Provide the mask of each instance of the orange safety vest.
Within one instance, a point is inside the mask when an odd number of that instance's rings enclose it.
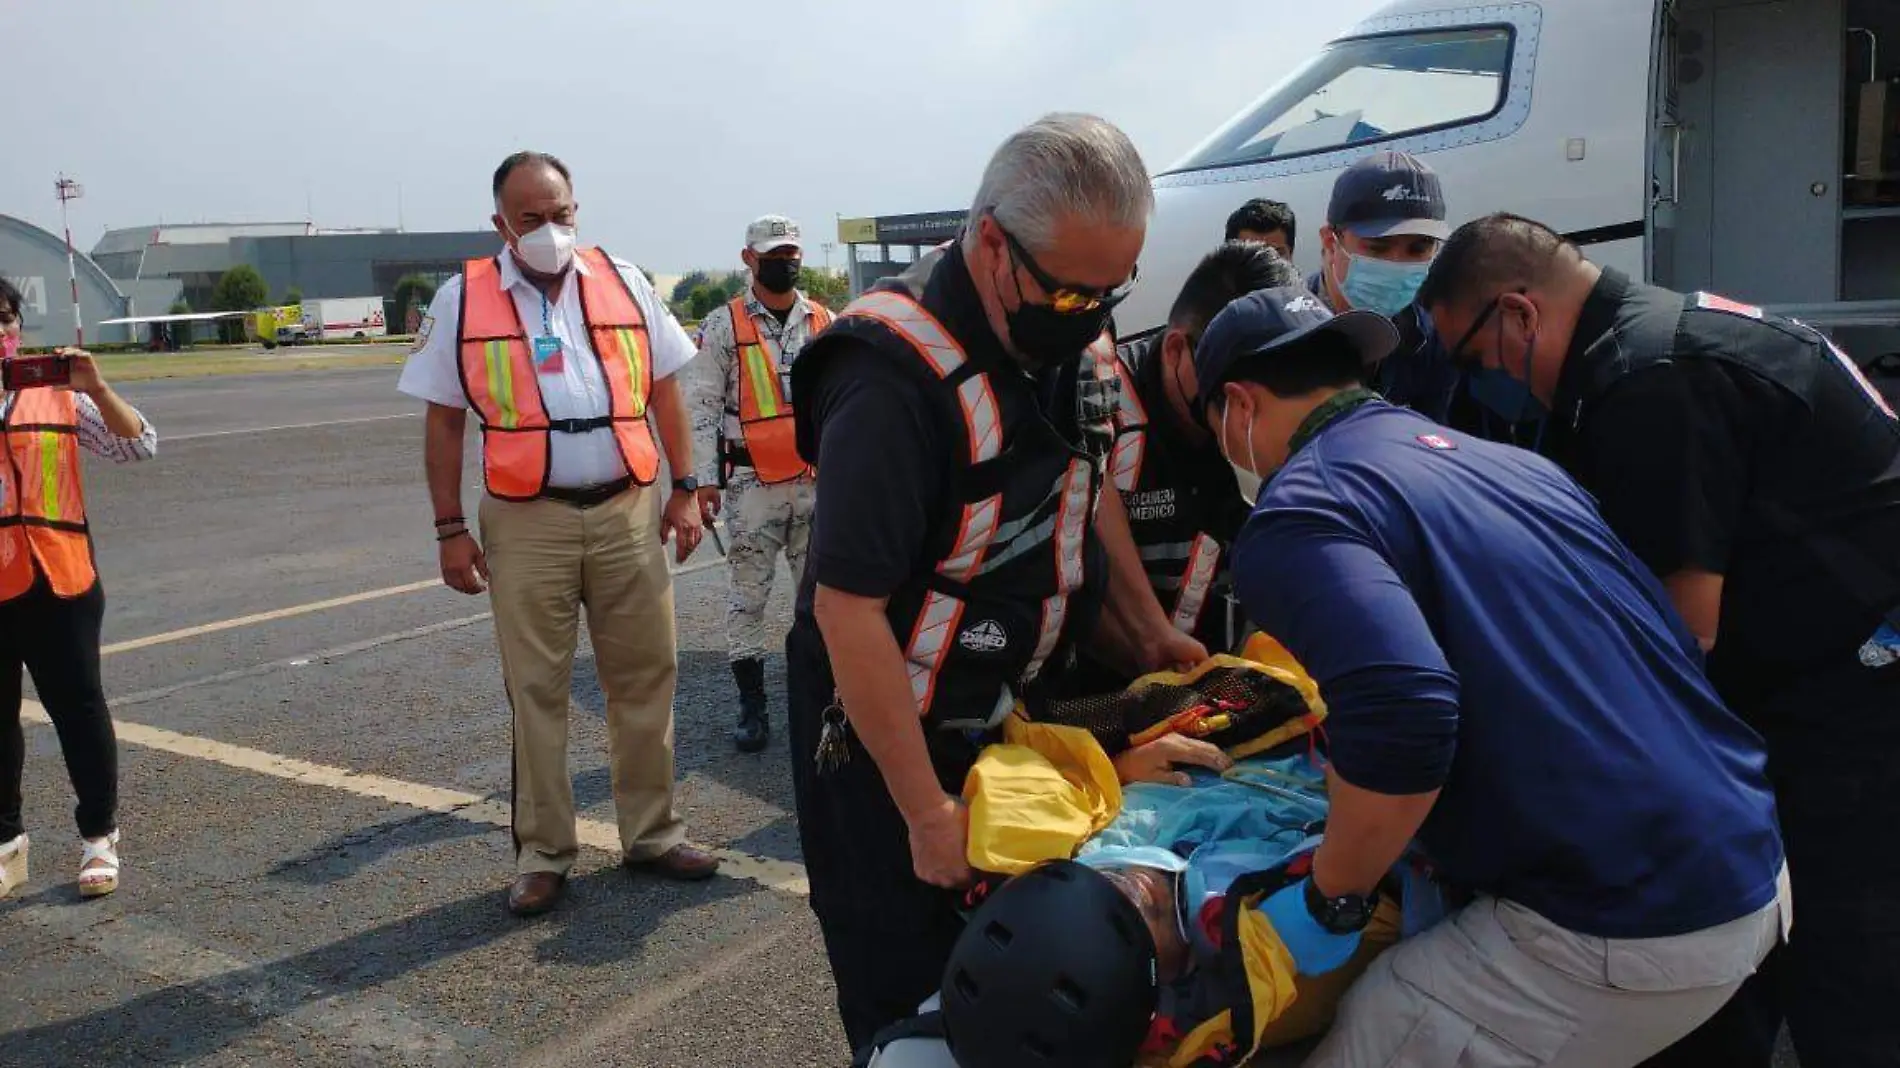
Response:
[[[0,454],[5,458],[0,470],[0,602],[12,600],[31,590],[39,573],[44,575],[55,596],[70,598],[88,592],[97,580],[82,488],[78,438],[78,408],[73,393],[48,387],[18,391],[11,411],[0,425]]]
[[[611,427],[631,477],[639,485],[649,485],[657,478],[659,455],[645,417],[653,383],[648,330],[636,300],[608,255],[596,247],[575,252],[587,273],[575,272],[569,283],[577,283],[588,336],[609,391],[609,415],[592,420],[551,421],[543,402],[529,338],[510,293],[501,287],[498,256],[465,263],[458,338],[461,381],[471,406],[481,421],[485,480],[489,493],[502,500],[533,500],[546,490],[551,461],[551,434]]]
[[[728,304],[733,327],[737,365],[739,418],[746,451],[759,481],[765,485],[792,481],[812,471],[797,451],[793,408],[785,395],[775,362],[763,343],[757,326],[746,310],[746,298],[742,293]],[[815,336],[832,323],[831,313],[822,304],[806,300],[811,321],[808,336]]]

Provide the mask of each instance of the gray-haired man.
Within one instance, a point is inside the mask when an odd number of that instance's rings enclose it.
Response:
[[[962,237],[855,301],[793,366],[799,447],[823,476],[809,557],[787,646],[794,781],[803,850],[847,1035],[855,1048],[912,1011],[935,989],[959,926],[953,889],[967,882],[965,813],[956,795],[983,739],[1015,699],[1081,635],[1126,662],[1156,666],[1202,659],[1202,647],[1173,628],[1145,581],[1118,495],[1101,491],[1116,392],[1107,317],[1132,286],[1152,200],[1146,168],[1123,132],[1095,117],[1053,114],[1010,136],[989,163]]]

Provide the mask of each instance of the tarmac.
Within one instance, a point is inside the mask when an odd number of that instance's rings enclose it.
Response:
[[[89,461],[88,492],[107,597],[104,674],[121,742],[123,886],[108,898],[82,902],[73,886],[79,854],[70,793],[53,733],[35,704],[27,705],[26,817],[33,840],[33,880],[0,903],[0,1065],[412,1065],[841,1066],[849,1062],[799,857],[782,710],[783,660],[773,657],[774,737],[765,754],[740,755],[728,741],[734,695],[724,652],[725,571],[709,538],[675,575],[680,667],[676,705],[678,802],[693,840],[725,856],[723,876],[691,886],[632,876],[617,866],[600,694],[585,638],[574,670],[570,761],[586,847],[558,910],[526,921],[507,914],[509,726],[486,597],[465,597],[440,585],[423,474],[419,404],[395,392],[396,368],[159,380],[122,388],[160,432],[159,457],[135,466]],[[781,570],[771,609],[782,627],[788,620],[790,583]],[[473,509],[480,482],[471,438],[464,498]],[[1291,1050],[1259,1063],[1297,1064]]]
[[[615,863],[601,696],[584,638],[573,681],[571,764],[587,844],[563,905],[547,916],[522,921],[506,913],[503,896],[512,868],[508,823],[509,725],[485,597],[465,597],[440,585],[422,468],[419,405],[395,392],[395,368],[139,382],[121,390],[160,431],[159,456],[141,465],[88,462],[89,497],[107,598],[104,675],[121,741],[123,886],[104,900],[78,899],[72,799],[53,732],[28,704],[25,809],[33,844],[33,879],[0,906],[0,1065],[843,1065],[848,1059],[799,860],[781,711],[766,754],[739,755],[728,740],[733,695],[724,650],[725,571],[709,538],[675,579],[681,660],[677,715],[678,802],[694,841],[725,851],[727,876],[690,886],[631,876]],[[781,572],[773,610],[788,620],[788,581]],[[466,498],[472,508],[480,488],[472,449]],[[782,694],[782,665],[773,664],[769,685]]]

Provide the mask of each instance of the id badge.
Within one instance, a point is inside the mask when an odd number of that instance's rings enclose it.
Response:
[[[559,337],[543,335],[532,338],[534,364],[539,373],[561,373],[563,369],[563,348]]]

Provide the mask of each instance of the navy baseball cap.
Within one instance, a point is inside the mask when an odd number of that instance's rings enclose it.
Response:
[[[1212,319],[1194,351],[1194,367],[1198,388],[1197,407],[1205,407],[1245,359],[1292,346],[1321,333],[1335,333],[1350,342],[1359,352],[1366,367],[1374,367],[1398,347],[1400,336],[1391,319],[1370,310],[1353,310],[1334,316],[1317,297],[1301,286],[1257,290],[1231,302]]]
[[[1337,229],[1345,229],[1362,238],[1415,235],[1447,240],[1450,235],[1446,205],[1438,175],[1429,166],[1406,152],[1382,151],[1358,160],[1341,173],[1335,183],[1327,212],[1327,223]]]

